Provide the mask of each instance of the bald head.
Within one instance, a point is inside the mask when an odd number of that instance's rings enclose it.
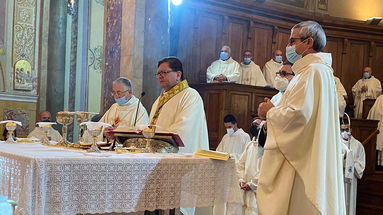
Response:
[[[39,116],[39,121],[42,122],[50,122],[51,120],[51,113],[47,111],[44,111],[40,113]]]

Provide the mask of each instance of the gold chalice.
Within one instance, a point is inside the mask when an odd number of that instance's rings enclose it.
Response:
[[[62,138],[58,143],[57,145],[60,146],[68,146],[71,144],[67,139],[67,126],[73,123],[74,115],[74,113],[73,112],[69,112],[64,110],[65,111],[63,111],[56,113],[57,124],[58,123],[63,125],[62,130]]]
[[[21,122],[17,121],[9,120],[4,120],[6,121],[1,121],[0,124],[4,124],[5,122],[5,126],[8,132],[6,141],[4,142],[7,143],[13,143],[17,142],[13,139],[13,134],[14,130],[16,130],[17,125],[22,125]]]
[[[44,134],[44,138],[40,140],[43,145],[49,145],[50,141],[48,135],[49,131],[54,123],[55,124],[57,123],[53,122],[37,122],[39,123],[35,123],[43,130]]]
[[[98,114],[99,113],[89,112],[78,111],[74,114],[76,114],[76,120],[78,124],[80,129],[79,132],[78,142],[76,143],[81,144],[79,143],[83,142],[83,135],[86,129],[86,126],[82,125],[81,124],[81,123],[89,121],[89,119],[90,115],[94,114]]]

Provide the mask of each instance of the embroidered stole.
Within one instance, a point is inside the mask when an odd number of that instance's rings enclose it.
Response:
[[[168,91],[165,93],[161,93],[157,106],[155,113],[152,118],[150,124],[152,125],[156,125],[158,118],[163,106],[172,98],[176,95],[189,87],[188,82],[185,80],[183,80]]]

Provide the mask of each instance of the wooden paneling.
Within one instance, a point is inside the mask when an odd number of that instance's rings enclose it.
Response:
[[[211,143],[213,142],[217,144],[215,145],[210,145],[210,147],[212,147],[216,148],[220,140],[220,132],[223,128],[224,109],[225,99],[225,93],[224,91],[216,90],[210,90],[212,91],[207,91],[203,92],[202,96],[204,101],[204,106],[207,107],[215,107],[213,108],[205,108],[206,119],[209,126],[209,142]]]
[[[342,78],[341,69],[342,55],[343,45],[342,40],[335,38],[333,38],[329,37],[331,38],[327,38],[327,44],[324,51],[332,54],[332,60],[333,58],[332,65],[332,66],[334,70],[334,75],[340,78],[341,79]]]
[[[256,64],[261,66],[262,69],[262,67],[267,61],[271,59],[272,53],[272,42],[273,30],[272,26],[270,26],[259,24],[255,24],[253,28],[251,29],[249,47],[253,52],[254,54],[253,60]]]
[[[382,82],[383,82],[383,43],[377,43],[373,53],[373,62],[371,66],[372,66],[373,71],[373,75],[377,78]]]
[[[228,30],[228,44],[230,45],[231,49],[231,55],[236,61],[241,62],[243,52],[246,50],[248,33],[248,25],[249,25],[247,21],[236,19],[230,18],[228,22],[229,27]]]
[[[229,96],[230,100],[229,106],[230,107],[226,108],[231,110],[230,114],[232,114],[236,117],[238,125],[238,127],[242,128],[246,131],[249,131],[249,126],[251,122],[251,104],[252,96],[251,92],[229,92]]]

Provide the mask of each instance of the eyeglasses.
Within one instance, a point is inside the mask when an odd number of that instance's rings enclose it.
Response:
[[[167,74],[173,72],[177,72],[175,71],[169,70],[167,71],[161,71],[156,73],[155,75],[156,77],[161,76],[163,76]]]
[[[124,93],[130,90],[125,90],[127,91],[112,91],[111,94],[113,96],[117,95],[119,97],[123,96]]]
[[[288,43],[288,44],[292,44],[297,40],[303,41],[307,39],[308,37],[303,38],[301,37],[299,38],[289,38]]]
[[[276,75],[285,76],[290,75],[295,76],[295,74],[294,73],[290,73],[286,71],[282,71],[284,70],[277,72],[276,71]]]

